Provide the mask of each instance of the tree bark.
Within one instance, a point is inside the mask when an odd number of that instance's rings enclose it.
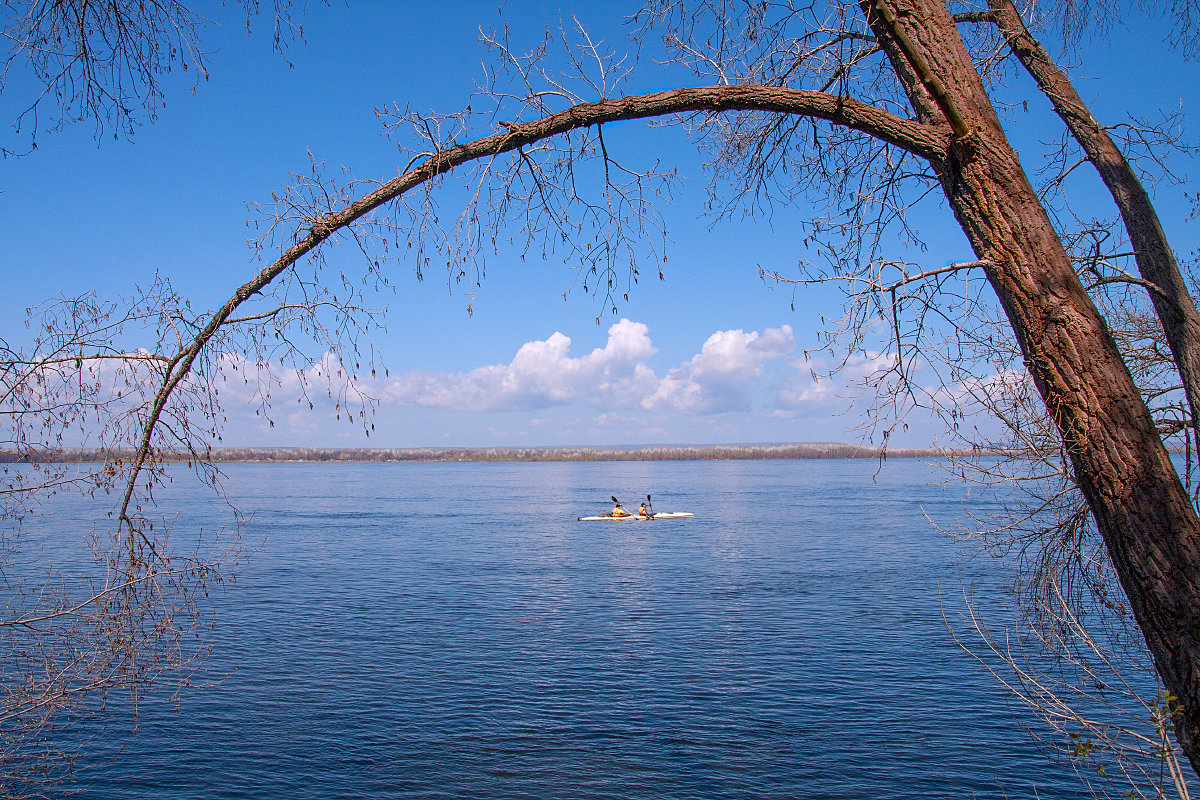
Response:
[[[1013,52],[1047,97],[1107,186],[1118,208],[1134,249],[1140,275],[1154,287],[1149,294],[1181,376],[1192,419],[1193,430],[1200,430],[1200,316],[1157,215],[1144,186],[1119,149],[1079,96],[1070,80],[1029,32],[1011,0],[989,0],[992,20],[1004,35]]]
[[[1029,370],[1062,436],[1081,488],[1088,501],[1164,684],[1183,706],[1175,721],[1178,739],[1194,770],[1200,775],[1200,522],[1159,438],[1152,419],[1099,312],[1086,293],[1057,234],[1004,133],[979,76],[942,0],[859,0],[862,8],[899,76],[914,75],[955,132],[946,152],[934,158],[934,166],[949,202],[981,261],[1014,329]]]

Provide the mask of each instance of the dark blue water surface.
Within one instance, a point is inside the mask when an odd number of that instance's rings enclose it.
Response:
[[[1075,783],[1030,744],[994,681],[950,639],[945,622],[962,608],[962,586],[1003,617],[1006,573],[986,557],[971,560],[925,519],[962,516],[963,492],[934,485],[939,476],[914,462],[834,461],[487,464],[288,464],[227,466],[226,487],[237,506],[257,510],[246,540],[264,543],[233,588],[216,597],[218,620],[209,674],[220,682],[188,693],[177,713],[164,703],[143,703],[138,734],[118,719],[92,744],[79,785],[82,798],[928,798],[1075,797]],[[605,512],[610,493],[633,506],[649,491],[657,511],[694,511],[694,519],[650,522],[576,522],[577,515]],[[179,525],[223,522],[222,505],[182,478],[161,497],[183,509]]]

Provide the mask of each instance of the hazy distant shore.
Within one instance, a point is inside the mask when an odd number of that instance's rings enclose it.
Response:
[[[841,443],[794,443],[787,444],[613,446],[508,448],[504,447],[386,448],[331,448],[297,447],[292,448],[238,447],[214,449],[209,455],[213,461],[222,463],[245,462],[543,462],[708,460],[821,459],[896,458],[945,457],[954,453],[946,449],[888,447],[885,453],[880,447]],[[38,461],[69,462],[96,462],[117,458],[130,459],[133,453],[80,449],[64,449],[38,454]],[[0,451],[0,462],[9,463],[28,460],[9,452]],[[164,461],[189,461],[187,453],[159,454]]]

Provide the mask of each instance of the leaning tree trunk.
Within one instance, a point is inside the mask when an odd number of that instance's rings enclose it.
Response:
[[[940,117],[953,132],[948,150],[934,158],[934,166],[949,202],[981,261],[1014,329],[1029,370],[1064,441],[1066,449],[1165,686],[1183,707],[1175,721],[1178,739],[1194,769],[1200,775],[1200,522],[1157,434],[1153,421],[1103,320],[1081,284],[1065,250],[1007,138],[948,11],[942,0],[860,0],[864,12],[922,117]]]

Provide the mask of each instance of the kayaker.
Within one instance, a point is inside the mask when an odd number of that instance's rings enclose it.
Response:
[[[637,513],[638,516],[648,516],[647,504],[644,501],[639,507]]]
[[[625,511],[622,507],[621,503],[617,502],[615,506],[611,512],[610,512],[609,516],[614,517],[619,517],[630,516],[629,512]]]

